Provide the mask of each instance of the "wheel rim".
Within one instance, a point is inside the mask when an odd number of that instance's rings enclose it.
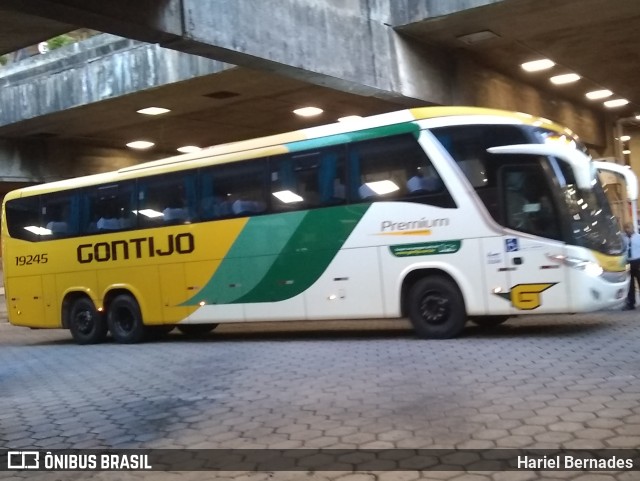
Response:
[[[450,300],[439,292],[435,291],[430,291],[425,293],[420,302],[420,314],[424,321],[431,325],[437,325],[444,324],[449,318],[451,310],[451,305]]]
[[[115,325],[118,330],[125,334],[132,332],[135,326],[135,319],[133,315],[129,309],[120,308],[115,311]]]
[[[74,321],[77,330],[80,334],[87,335],[91,334],[95,327],[95,321],[92,314],[90,310],[83,310],[76,313]]]

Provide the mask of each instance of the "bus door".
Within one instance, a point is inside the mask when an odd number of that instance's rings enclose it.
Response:
[[[543,163],[536,162],[503,165],[500,169],[498,175],[502,200],[504,225],[509,229],[504,238],[505,267],[509,278],[509,298],[514,314],[566,311],[567,300],[570,293],[567,268],[563,263],[558,261],[558,256],[566,255],[566,249],[562,237],[561,223],[549,176],[545,174]]]
[[[507,256],[505,247],[507,236],[486,237],[481,240],[481,248],[485,270],[485,282],[488,292],[486,298],[488,313],[492,315],[514,315],[509,296],[511,284],[510,273],[510,261]]]

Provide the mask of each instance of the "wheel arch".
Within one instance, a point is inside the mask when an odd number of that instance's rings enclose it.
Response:
[[[141,302],[141,298],[139,294],[133,289],[129,286],[121,285],[115,285],[106,290],[103,297],[103,304],[104,312],[108,312],[110,304],[117,296],[122,295],[129,295],[137,302],[140,312],[144,323],[145,315],[145,311],[144,307]]]
[[[95,299],[91,295],[91,291],[87,289],[70,289],[64,293],[61,305],[61,326],[65,329],[69,329],[69,317],[71,312],[71,308],[78,299],[85,298],[92,302],[98,311],[101,311],[100,306],[96,304]]]
[[[454,283],[460,292],[465,304],[465,310],[468,310],[468,299],[465,291],[456,277],[446,270],[439,267],[427,267],[423,268],[417,268],[410,271],[404,276],[401,286],[400,297],[400,301],[401,317],[408,317],[408,303],[409,293],[414,285],[420,280],[426,277],[433,276],[439,276],[447,279]]]

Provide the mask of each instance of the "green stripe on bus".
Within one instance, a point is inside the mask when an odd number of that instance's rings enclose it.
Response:
[[[339,134],[331,135],[324,137],[293,142],[286,144],[286,148],[291,152],[295,152],[337,145],[343,145],[350,142],[354,142],[406,133],[413,133],[417,135],[420,130],[418,125],[412,122],[394,124],[380,127]]]
[[[259,284],[247,294],[234,302],[238,303],[276,302],[291,298],[305,291],[321,276],[351,233],[368,208],[369,204],[360,204],[348,207],[338,207],[308,211],[299,227],[273,264],[269,271]]]
[[[195,305],[202,301],[209,303],[222,304],[231,303],[251,290],[262,280],[296,231],[306,214],[304,211],[256,217],[250,219],[241,231],[213,276],[204,287],[193,297],[182,305]]]
[[[194,296],[182,304],[192,306],[202,302],[213,304],[248,303],[281,301],[298,295],[312,285],[326,269],[368,208],[370,204],[360,204],[346,207],[336,207],[306,211],[263,216],[250,219],[216,272],[206,285]]]

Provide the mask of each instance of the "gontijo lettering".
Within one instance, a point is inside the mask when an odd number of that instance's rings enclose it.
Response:
[[[193,234],[189,233],[182,233],[177,235],[169,234],[166,238],[158,239],[154,237],[142,237],[125,240],[116,240],[108,242],[101,242],[90,244],[80,244],[77,248],[77,259],[79,263],[103,262],[121,260],[127,260],[131,258],[139,259],[144,257],[167,256],[174,254],[187,254],[195,251],[195,240]]]

